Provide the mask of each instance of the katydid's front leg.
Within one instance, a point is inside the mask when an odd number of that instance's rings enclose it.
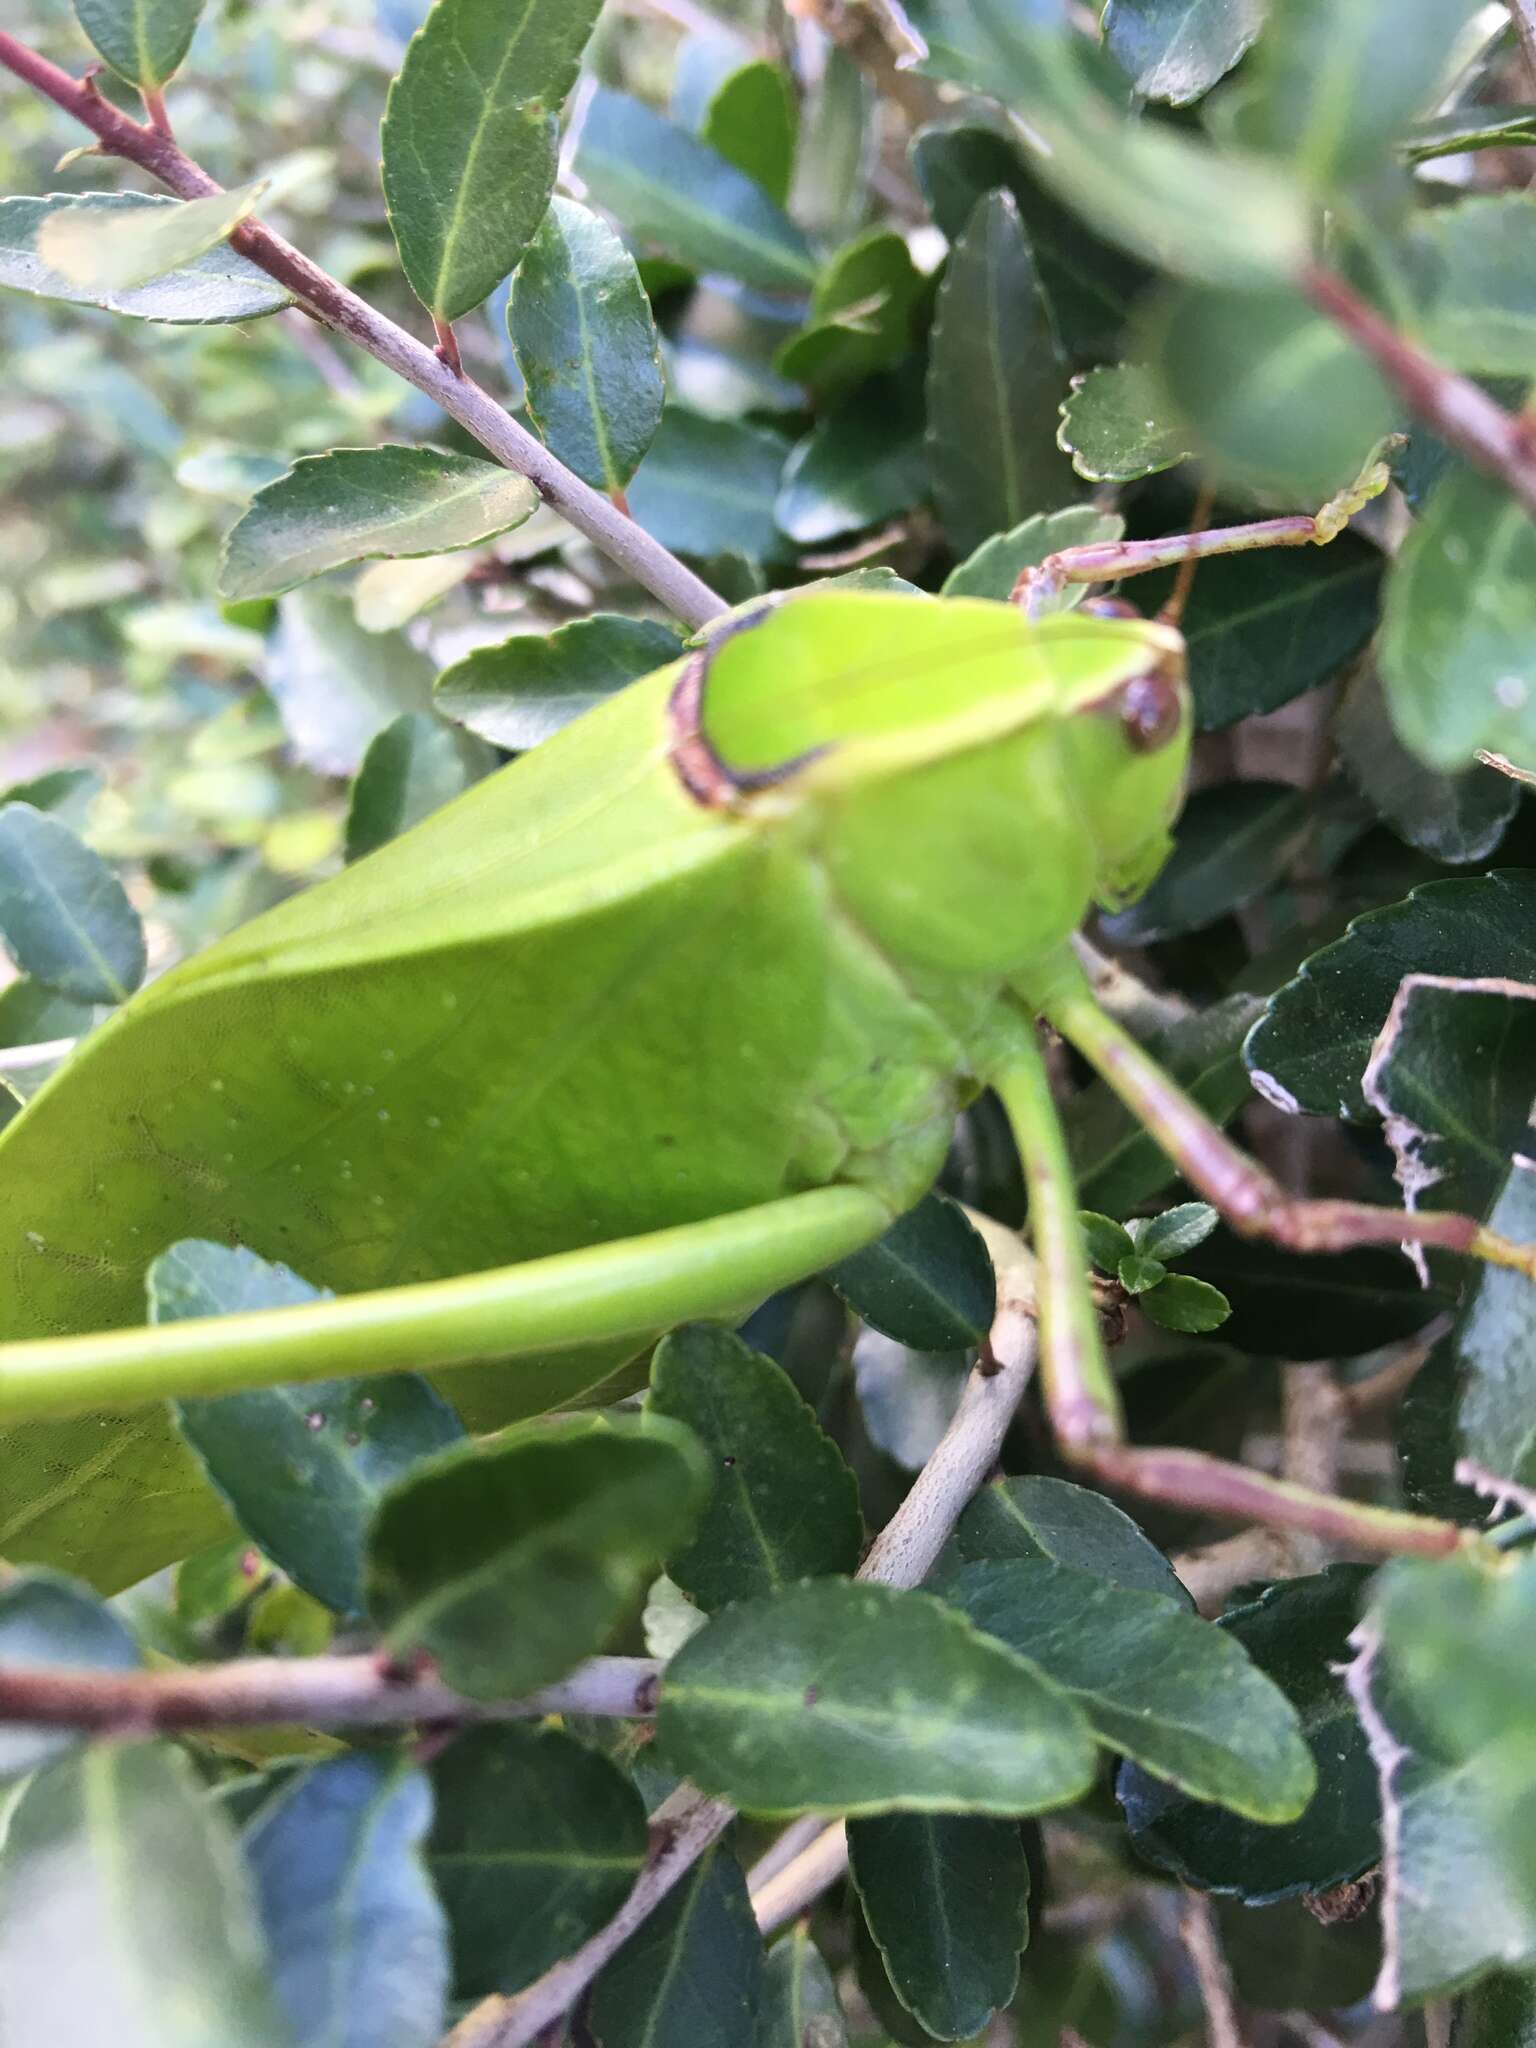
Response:
[[[1191,1451],[1136,1448],[1126,1444],[1118,1392],[1105,1355],[1088,1276],[1088,1262],[1067,1150],[1040,1050],[1033,1044],[1018,1047],[1009,1066],[994,1078],[1021,1152],[1030,1202],[1029,1221],[1037,1258],[1041,1370],[1047,1410],[1060,1447],[1068,1461],[1117,1489],[1218,1516],[1296,1529],[1369,1552],[1443,1554],[1469,1539],[1452,1523],[1357,1504],[1251,1472],[1244,1467]]]

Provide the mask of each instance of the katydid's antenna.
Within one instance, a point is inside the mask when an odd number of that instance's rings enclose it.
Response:
[[[1189,538],[1191,545],[1188,552],[1180,562],[1172,592],[1157,614],[1158,622],[1178,628],[1191,593],[1196,570],[1202,553],[1201,539],[1209,527],[1214,508],[1216,493],[1213,485],[1207,482],[1201,485],[1193,509]]]

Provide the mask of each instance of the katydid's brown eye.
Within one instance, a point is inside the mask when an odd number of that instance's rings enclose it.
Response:
[[[1155,752],[1176,737],[1182,724],[1183,706],[1179,687],[1173,679],[1159,670],[1150,670],[1130,680],[1120,694],[1119,715],[1131,746],[1138,752]]]

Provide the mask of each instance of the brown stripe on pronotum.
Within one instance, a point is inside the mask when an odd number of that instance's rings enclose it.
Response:
[[[728,640],[763,623],[774,606],[711,634],[710,642],[687,657],[668,699],[667,713],[670,736],[668,755],[683,786],[698,803],[707,808],[730,809],[744,796],[782,783],[826,750],[820,747],[805,751],[769,769],[745,772],[730,768],[704,732],[705,693],[712,664]]]

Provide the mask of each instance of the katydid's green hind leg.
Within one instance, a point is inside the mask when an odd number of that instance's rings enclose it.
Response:
[[[327,1299],[295,1307],[0,1345],[0,1426],[106,1410],[114,1413],[170,1398],[215,1397],[256,1387],[365,1373],[426,1372],[548,1354],[597,1342],[631,1338],[637,1350],[675,1323],[698,1318],[728,1318],[872,1242],[893,1220],[885,1205],[863,1189],[833,1185],[715,1218],[461,1277]]]
[[[993,1083],[1006,1108],[1021,1155],[1029,1197],[1029,1226],[1035,1246],[1041,1369],[1047,1409],[1061,1452],[1071,1464],[1115,1490],[1221,1517],[1299,1530],[1372,1554],[1443,1554],[1467,1539],[1450,1523],[1343,1501],[1189,1450],[1141,1449],[1125,1444],[1118,1390],[1107,1363],[1093,1297],[1071,1166],[1043,1060],[1035,1043],[1017,1047],[1012,1063]]]
[[[1082,1054],[1140,1121],[1184,1176],[1241,1234],[1264,1237],[1297,1252],[1330,1252],[1371,1244],[1415,1244],[1463,1254],[1536,1277],[1536,1246],[1518,1245],[1486,1229],[1476,1218],[1449,1212],[1407,1210],[1345,1200],[1294,1197],[1225,1135],[1125,1030],[1100,1008],[1080,975],[1072,983],[1059,983],[1041,1009],[1049,1022]]]

